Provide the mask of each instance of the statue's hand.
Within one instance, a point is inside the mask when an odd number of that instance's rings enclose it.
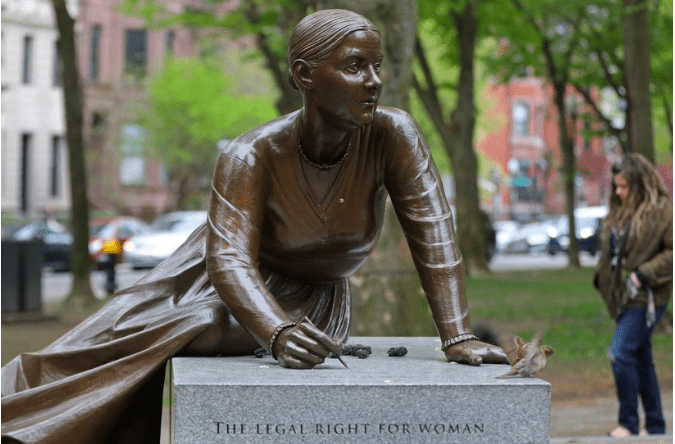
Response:
[[[476,366],[482,363],[487,363],[508,364],[507,357],[503,350],[499,347],[476,340],[467,340],[451,346],[447,347],[444,352],[447,359],[451,362],[456,362]]]
[[[310,369],[324,362],[325,358],[332,352],[337,354],[341,354],[341,345],[335,341],[329,336],[319,329],[308,322],[302,322],[295,326],[283,330],[275,342],[274,346],[274,350],[278,363],[282,366],[287,368],[302,369]]]

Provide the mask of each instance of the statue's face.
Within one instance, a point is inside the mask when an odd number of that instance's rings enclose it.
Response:
[[[312,86],[310,93],[320,113],[325,120],[345,129],[350,129],[362,126],[372,122],[381,90],[382,84],[379,74],[382,61],[379,36],[375,31],[356,31],[348,36],[335,50],[321,67],[313,69],[311,74]]]

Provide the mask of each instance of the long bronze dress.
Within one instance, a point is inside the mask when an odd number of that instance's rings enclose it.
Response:
[[[207,224],[199,229],[170,257],[132,287],[116,293],[106,305],[67,334],[39,352],[22,354],[2,368],[2,442],[50,443],[158,442],[162,386],[165,363],[213,325],[244,329],[262,345],[267,347],[268,333],[283,321],[309,317],[314,324],[342,343],[349,335],[349,289],[347,277],[360,267],[375,246],[381,226],[388,193],[406,236],[441,339],[468,332],[468,312],[463,290],[461,257],[455,244],[451,215],[436,168],[413,120],[403,111],[380,107],[372,124],[353,131],[351,147],[343,162],[336,167],[328,187],[317,195],[312,186],[311,172],[296,149],[288,149],[288,140],[297,138],[298,111],[244,134],[222,152],[215,170]],[[228,354],[228,344],[223,344],[221,354]]]

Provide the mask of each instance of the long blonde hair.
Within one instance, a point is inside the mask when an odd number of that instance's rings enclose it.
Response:
[[[621,161],[613,165],[611,169],[612,173],[611,192],[609,211],[604,228],[609,231],[613,227],[623,229],[630,220],[632,230],[641,231],[644,222],[652,209],[664,204],[673,204],[661,178],[652,164],[642,155],[638,153],[631,153],[624,156]],[[626,198],[622,201],[616,193],[616,186],[613,178],[620,175],[627,180],[628,190]]]

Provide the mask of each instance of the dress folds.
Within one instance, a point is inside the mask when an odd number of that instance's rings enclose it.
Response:
[[[165,363],[211,326],[218,323],[235,323],[208,279],[205,263],[205,238],[208,227],[204,225],[193,233],[180,249],[133,286],[119,292],[97,312],[40,352],[21,354],[2,368],[2,441],[43,444],[128,443],[159,442],[162,394]],[[346,340],[349,327],[349,291],[345,281],[309,285],[285,278],[261,266],[261,271],[270,292],[278,296],[292,318],[298,320],[307,315],[317,326],[342,341]]]
[[[248,353],[267,342],[278,325],[306,317],[340,344],[348,339],[350,318],[350,295],[348,277],[360,267],[375,247],[382,225],[388,195],[405,234],[441,340],[469,332],[468,309],[464,293],[462,260],[455,238],[451,210],[445,198],[440,177],[417,125],[408,114],[393,108],[379,107],[372,123],[354,130],[350,136],[351,149],[327,179],[305,166],[297,147],[300,110],[244,133],[222,150],[215,168],[207,223],[196,230],[176,252],[131,287],[116,293],[100,310],[40,352],[21,354],[2,368],[2,442],[53,444],[146,443],[159,442],[163,380],[166,362],[173,356],[191,353],[209,356]],[[200,352],[204,337],[214,339]],[[322,197],[313,192],[325,185]]]

